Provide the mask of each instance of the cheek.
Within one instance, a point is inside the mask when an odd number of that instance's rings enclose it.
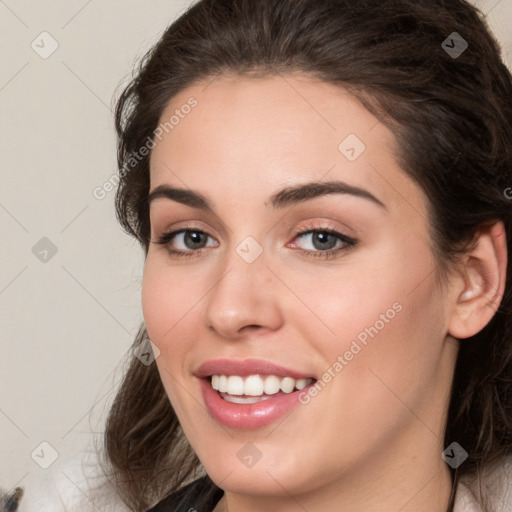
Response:
[[[142,283],[142,289],[141,294],[144,323],[150,339],[163,351],[162,340],[166,333],[172,326],[172,320],[171,316],[174,310],[172,302],[172,294],[166,293],[166,290],[169,284],[165,278],[165,274],[159,273],[157,266],[153,264],[149,255],[144,268]]]
[[[197,322],[197,312],[194,308],[200,298],[200,293],[192,281],[192,277],[185,282],[183,278],[183,270],[172,269],[161,259],[148,254],[144,268],[141,295],[144,322],[149,338],[160,349],[160,355],[156,360],[158,370],[167,394],[178,416],[183,408],[180,383],[183,379],[185,361],[190,341],[193,337],[190,331]]]
[[[377,412],[382,421],[392,424],[401,417],[404,422],[411,416],[405,404],[413,410],[420,411],[424,402],[437,384],[440,360],[443,352],[445,333],[445,320],[442,297],[436,285],[434,275],[421,264],[416,266],[410,262],[408,266],[396,265],[395,270],[389,269],[386,277],[381,279],[379,286],[359,290],[364,300],[359,303],[351,318],[344,323],[348,337],[342,336],[339,352],[349,355],[354,342],[361,349],[348,364],[347,388],[342,391],[358,397],[357,401],[350,400],[350,396],[345,397],[355,417],[367,417],[369,410]],[[367,435],[371,438],[371,428]]]
[[[142,284],[142,306],[145,325],[151,340],[163,351],[168,349],[169,340],[172,340],[183,326],[190,321],[190,316],[196,314],[194,310],[201,298],[201,289],[191,273],[184,280],[183,269],[169,267],[162,258],[158,258],[148,255],[144,269]]]
[[[309,340],[322,355],[324,371],[343,376],[331,387],[343,394],[356,392],[360,403],[371,404],[378,408],[381,402],[378,397],[384,398],[391,393],[386,385],[414,401],[418,399],[426,382],[435,375],[445,336],[445,320],[442,297],[435,283],[434,263],[428,248],[416,243],[413,252],[405,250],[398,252],[390,246],[379,251],[378,258],[361,258],[356,268],[340,272],[338,278],[317,280],[315,287],[308,286],[295,278],[295,290],[299,296],[307,297],[307,305],[316,315],[295,314],[295,321],[299,323],[303,338]]]
[[[283,278],[294,291],[296,296],[303,299],[303,304],[297,302],[292,322],[300,322],[309,339],[315,339],[325,347],[328,353],[333,350],[348,349],[352,340],[357,338],[363,343],[372,337],[370,332],[379,337],[397,327],[397,318],[406,316],[415,317],[414,322],[424,320],[430,302],[437,299],[432,285],[434,264],[427,247],[417,241],[410,247],[403,241],[393,239],[394,243],[380,244],[378,251],[371,249],[359,253],[347,259],[347,263],[312,276],[294,269],[282,270]],[[402,314],[401,310],[407,310],[407,315]],[[409,254],[415,254],[414,259]]]

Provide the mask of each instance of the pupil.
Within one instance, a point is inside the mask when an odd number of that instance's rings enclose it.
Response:
[[[187,232],[185,235],[185,241],[186,245],[190,248],[201,248],[203,245],[204,239],[202,242],[201,238],[204,234],[203,233],[195,232]]]
[[[315,233],[313,239],[313,244],[316,249],[331,249],[335,246],[336,242],[336,238],[332,234],[324,232],[325,233]],[[318,244],[314,243],[318,241]],[[327,246],[324,245],[327,244]]]

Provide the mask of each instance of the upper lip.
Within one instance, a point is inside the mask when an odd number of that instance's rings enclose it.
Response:
[[[315,378],[310,375],[293,370],[266,360],[258,359],[247,359],[243,360],[225,359],[216,359],[207,361],[199,366],[194,373],[198,378],[206,378],[215,375],[230,375],[245,376],[258,374],[269,375],[274,375],[280,377],[291,377],[297,379]]]

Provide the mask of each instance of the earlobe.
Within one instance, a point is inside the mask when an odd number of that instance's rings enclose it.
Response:
[[[506,280],[507,260],[507,249],[506,234],[503,222],[499,221],[491,225],[483,227],[477,232],[473,249],[465,255],[460,268],[459,288],[449,324],[448,332],[455,338],[463,339],[473,336],[483,329],[493,317],[501,302],[504,292]]]

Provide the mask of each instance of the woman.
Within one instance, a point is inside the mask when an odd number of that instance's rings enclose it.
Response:
[[[141,243],[146,253],[142,298],[144,323],[134,344],[134,355],[110,413],[105,438],[106,464],[120,495],[132,510],[173,511],[407,511],[512,510],[505,483],[496,488],[512,450],[512,342],[510,245],[512,238],[510,190],[512,175],[512,79],[478,11],[463,0],[322,0],[201,0],[170,26],[142,63],[137,75],[121,95],[116,112],[120,174],[116,211],[123,227]]]

